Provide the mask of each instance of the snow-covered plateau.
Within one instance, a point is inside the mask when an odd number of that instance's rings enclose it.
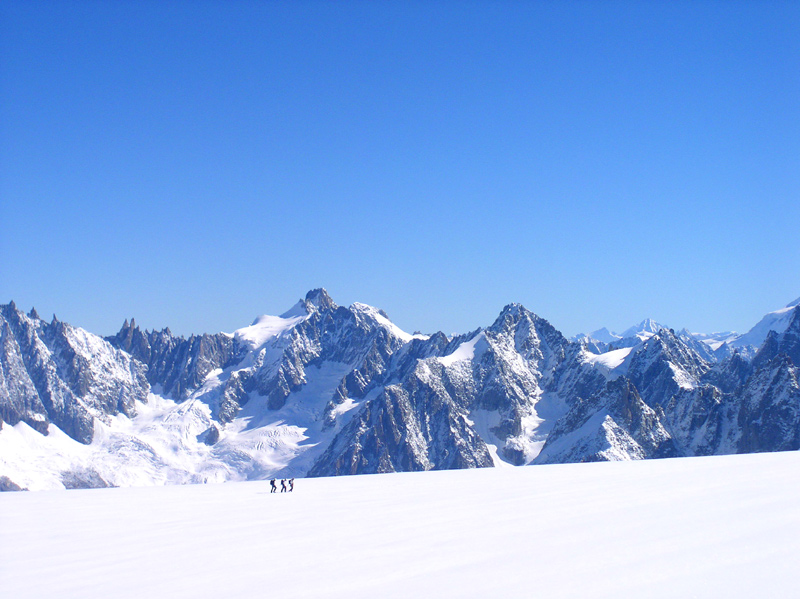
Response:
[[[337,477],[297,480],[294,493],[270,494],[267,481],[238,483],[0,494],[0,595],[17,599],[105,597],[111,599],[154,597],[181,599],[264,597],[331,599],[434,597],[663,598],[703,598],[800,597],[800,509],[800,453],[794,452],[697,458]]]

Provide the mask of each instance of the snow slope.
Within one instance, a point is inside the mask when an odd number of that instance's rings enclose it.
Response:
[[[384,380],[378,380],[395,350],[415,342],[424,342],[427,337],[402,331],[381,310],[362,304],[340,309],[322,289],[314,290],[281,316],[260,315],[250,325],[229,333],[177,341],[170,333],[145,334],[127,321],[116,341],[145,360],[166,355],[149,370],[167,374],[150,385],[141,374],[142,392],[125,403],[125,414],[95,410],[97,416],[82,443],[56,422],[50,424],[48,436],[36,432],[33,419],[0,423],[0,475],[29,490],[217,482],[303,476],[360,407],[381,392]],[[111,388],[111,392],[93,394],[115,403],[120,395],[113,383],[132,379],[131,363],[137,364],[143,373],[149,368],[97,336],[59,323],[78,354],[86,363],[98,365],[97,376],[70,377],[88,381],[88,391]],[[30,328],[50,326],[22,314],[11,304],[3,310],[11,319],[28,324]],[[3,407],[2,365],[20,354],[18,346],[0,356],[0,415]],[[163,391],[177,379],[185,383],[178,394]],[[16,412],[27,413],[24,395]],[[12,380],[22,379],[23,368],[14,371]],[[191,375],[174,376],[176,371]]]
[[[292,494],[269,494],[267,482],[1,494],[0,499],[0,593],[11,598],[202,598],[273,597],[291,598],[524,597],[573,598],[663,597],[734,598],[800,596],[797,556],[800,551],[799,452],[716,457],[303,479]]]
[[[628,356],[634,348],[632,347],[623,348],[609,351],[603,354],[595,354],[584,350],[585,361],[600,369],[605,375],[610,377],[612,371],[622,366]],[[617,375],[621,373],[622,369],[620,371],[613,374]]]
[[[721,346],[726,343],[730,344],[740,337],[740,335],[733,331],[724,331],[726,332],[702,333],[688,333],[698,341],[705,343],[712,351],[716,351]]]
[[[300,311],[296,306],[282,316],[276,316],[264,315],[257,317],[250,326],[239,329],[234,332],[233,336],[252,351],[263,346],[270,340],[288,331],[297,324],[308,318],[309,314],[305,313],[299,314]]]
[[[23,422],[0,429],[0,471],[17,484],[32,491],[60,489],[65,485],[64,473],[76,473],[67,477],[72,484],[88,475],[98,477],[112,486],[219,482],[278,476],[302,476],[362,402],[349,399],[335,408],[335,426],[326,427],[322,415],[326,403],[348,369],[347,365],[326,362],[313,368],[313,381],[288,397],[289,401],[279,410],[266,410],[266,398],[256,396],[242,409],[237,418],[221,431],[219,441],[210,446],[204,442],[209,427],[215,426],[209,405],[201,400],[204,389],[185,402],[178,403],[151,393],[147,403],[136,402],[137,416],[134,420],[121,415],[96,424],[94,440],[88,445],[78,443],[51,423],[49,435],[43,436]],[[222,372],[218,370],[211,373],[206,382],[207,388],[214,388]]]
[[[487,345],[485,337],[485,333],[480,333],[472,339],[463,343],[456,348],[454,352],[447,356],[436,358],[443,366],[451,366],[458,362],[467,361],[475,359],[476,347],[480,342],[480,347],[478,353],[480,355]]]
[[[730,342],[731,347],[739,347],[752,346],[757,348],[763,343],[770,331],[774,331],[780,333],[786,330],[792,318],[794,311],[800,304],[800,297],[798,299],[790,303],[785,307],[766,314],[751,330]]]

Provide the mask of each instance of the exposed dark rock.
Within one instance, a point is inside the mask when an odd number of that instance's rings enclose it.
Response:
[[[751,362],[744,358],[740,352],[736,350],[726,359],[717,364],[702,378],[703,382],[716,386],[723,392],[728,393],[732,393],[738,391],[752,373],[753,369]]]
[[[252,391],[254,386],[252,376],[246,372],[236,372],[231,374],[230,378],[226,382],[220,392],[219,406],[217,412],[217,417],[220,422],[225,423],[232,422],[234,418],[238,415],[240,408],[246,404],[249,398],[249,392]]]
[[[0,492],[8,492],[27,491],[28,489],[19,486],[6,476],[0,476]]]
[[[672,439],[660,421],[659,412],[650,407],[641,397],[633,384],[624,377],[608,383],[603,391],[586,400],[577,401],[566,415],[556,423],[535,463],[558,463],[670,457],[678,455]]]
[[[94,470],[86,468],[80,468],[61,473],[61,480],[66,489],[79,489],[102,488],[107,488],[113,486],[106,481]]]
[[[191,392],[198,388],[211,371],[218,368],[225,368],[237,362],[241,357],[237,350],[241,351],[230,336],[221,333],[214,335],[193,335],[188,339],[173,336],[168,328],[161,331],[141,331],[133,318],[128,324],[127,319],[116,336],[106,338],[112,345],[125,351],[141,362],[147,365],[147,380],[152,385],[159,385],[164,394],[178,401],[185,400]]]
[[[220,429],[215,425],[211,425],[201,436],[204,443],[210,446],[215,444],[219,441],[220,435]]]
[[[794,450],[800,449],[800,386],[798,382],[798,369],[789,356],[780,352],[776,357],[761,366],[750,378],[741,392],[741,408],[737,422],[741,434],[738,449],[739,453]]]
[[[491,327],[449,340],[439,333],[426,340],[412,340],[393,355],[385,378],[399,381],[368,403],[353,421],[339,433],[329,448],[315,463],[309,475],[347,474],[390,471],[490,466],[492,462],[486,443],[478,433],[469,416],[474,410],[499,413],[499,422],[489,431],[503,442],[504,455],[516,463],[525,463],[532,459],[533,446],[523,425],[524,420],[536,412],[537,399],[542,392],[556,395],[578,389],[598,389],[606,382],[602,376],[576,361],[567,363],[567,357],[574,358],[581,349],[577,344],[571,344],[546,321],[515,303],[505,308]],[[356,392],[369,388],[364,377],[357,380]],[[441,358],[465,350],[465,360]]]
[[[336,439],[326,452],[309,471],[308,476],[450,469],[493,466],[487,446],[471,428],[453,401],[442,400],[441,396],[417,378],[414,383],[404,387],[390,386],[374,401],[370,402]]]
[[[122,413],[134,416],[136,400],[146,402],[149,389],[145,376],[145,367],[123,352],[115,349],[99,338],[55,319],[50,324],[33,319],[9,305],[0,307],[0,413],[11,425],[22,421],[45,435],[51,422],[74,439],[89,444],[93,438],[94,418]]]
[[[792,317],[786,330],[781,333],[776,333],[774,330],[769,332],[766,339],[758,351],[753,359],[753,368],[757,369],[761,367],[772,360],[780,354],[784,354],[792,360],[795,365],[800,364],[800,306],[796,306],[792,312]]]
[[[711,365],[671,331],[662,329],[659,333],[649,338],[638,347],[633,349],[628,360],[628,368],[626,376],[632,381],[643,398],[651,407],[664,406],[683,389],[691,388],[697,385],[704,374],[710,370]]]

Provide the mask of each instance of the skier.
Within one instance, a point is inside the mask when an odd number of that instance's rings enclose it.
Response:
[[[287,491],[286,482],[286,480],[285,479],[281,479],[281,491],[282,493]]]
[[[272,493],[276,492],[277,488],[276,485],[276,481],[277,480],[273,479],[270,481],[271,489],[270,493]]]
[[[294,482],[294,478],[293,478],[289,480],[289,492],[293,492]]]

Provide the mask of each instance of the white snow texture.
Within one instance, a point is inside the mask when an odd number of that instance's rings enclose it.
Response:
[[[0,494],[0,595],[17,599],[56,597],[62,599],[168,597],[172,599],[273,597],[338,599],[431,597],[446,598],[525,597],[572,598],[739,598],[800,596],[797,556],[800,551],[800,476],[800,452],[715,457],[336,477],[298,480],[293,493],[270,494],[268,482]]]

